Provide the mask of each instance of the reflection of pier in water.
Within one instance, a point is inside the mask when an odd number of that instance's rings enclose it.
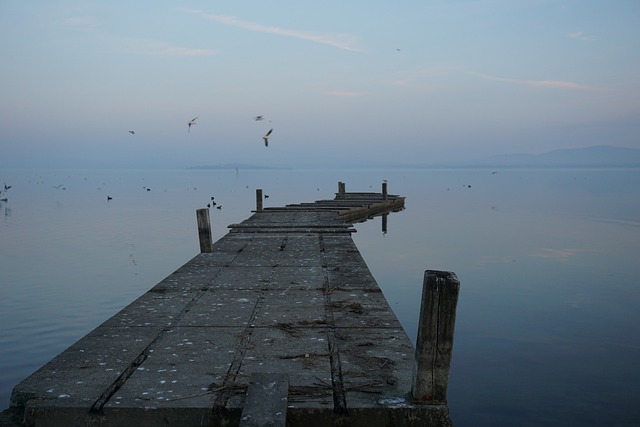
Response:
[[[297,426],[356,425],[451,426],[446,400],[459,281],[452,272],[426,271],[416,349],[412,345],[351,238],[354,222],[402,209],[405,198],[386,194],[386,182],[381,193],[347,193],[342,182],[334,200],[264,209],[261,189],[256,192],[256,212],[242,223],[229,225],[230,232],[212,244],[208,209],[197,210],[201,253],[14,388],[10,408],[4,415],[32,425],[130,425],[133,419],[139,427],[161,425],[286,425]]]

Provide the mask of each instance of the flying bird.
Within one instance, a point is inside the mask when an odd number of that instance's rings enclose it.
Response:
[[[133,130],[129,130],[128,132],[134,135],[135,135],[135,131]]]
[[[188,132],[190,132],[190,127],[193,125],[198,124],[194,121],[199,118],[197,117],[194,118],[188,122]]]
[[[261,115],[257,115],[259,116],[255,116],[253,119],[256,121],[260,121],[264,119],[265,118]]]
[[[273,128],[271,128],[263,137],[264,142],[266,147],[268,147],[268,139],[270,135],[272,132]]]

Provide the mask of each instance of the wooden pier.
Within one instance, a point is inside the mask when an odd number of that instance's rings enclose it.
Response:
[[[446,394],[458,284],[453,273],[425,273],[425,289],[450,289],[447,308],[438,308],[438,298],[433,296],[424,320],[435,319],[424,329],[425,343],[442,329],[451,337],[428,348],[419,343],[420,351],[415,350],[351,239],[354,222],[404,208],[404,198],[386,194],[386,183],[382,193],[347,193],[340,182],[336,199],[276,208],[262,208],[261,197],[251,218],[229,226],[229,233],[213,244],[207,242],[208,212],[198,214],[201,253],[16,386],[12,392],[11,407],[1,419],[32,426],[104,425],[109,426],[207,425],[374,426],[450,426]],[[447,313],[447,322],[439,317]]]

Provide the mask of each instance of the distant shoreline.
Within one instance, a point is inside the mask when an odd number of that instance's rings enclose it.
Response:
[[[261,166],[257,165],[235,164],[224,164],[222,165],[206,165],[192,166],[185,168],[191,170],[227,170],[231,169],[233,170],[237,169],[250,170],[276,170],[295,169],[290,167],[283,167]]]

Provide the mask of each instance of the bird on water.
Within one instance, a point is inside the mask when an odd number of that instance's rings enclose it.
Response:
[[[268,147],[268,139],[273,130],[272,127],[263,137],[264,142],[266,147]]]
[[[190,132],[190,127],[193,125],[197,124],[196,121],[197,118],[198,120],[198,117],[196,117],[194,118],[188,122],[188,132]]]
[[[127,131],[133,135],[135,135],[135,131],[133,130],[131,130]]]
[[[259,116],[255,116],[253,119],[256,121],[260,121],[264,119],[265,118],[261,115],[257,115]]]

